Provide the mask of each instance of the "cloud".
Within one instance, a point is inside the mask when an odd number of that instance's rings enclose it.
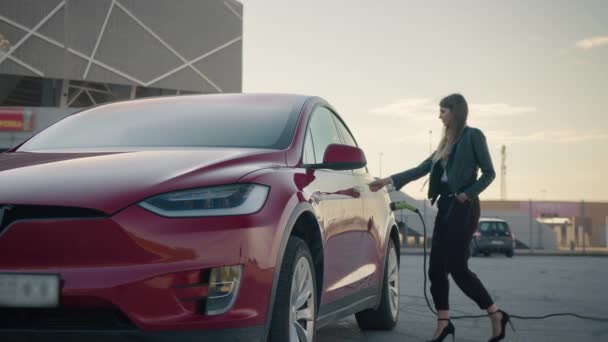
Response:
[[[426,119],[430,117],[436,118],[438,115],[438,101],[427,98],[411,98],[409,99],[401,99],[387,105],[371,109],[370,112],[375,115],[412,119]],[[514,106],[503,103],[489,103],[487,104],[470,104],[470,113],[476,117],[507,117],[516,116],[537,111],[535,107],[523,106]],[[430,116],[434,114],[437,116]]]
[[[391,143],[400,143],[419,144],[428,145],[430,136],[428,130],[419,130],[412,134],[403,134],[391,136]],[[433,142],[437,142],[438,136],[437,138],[437,133],[433,132]]]
[[[370,112],[375,115],[382,116],[386,116],[413,119],[423,116],[427,116],[438,112],[438,105],[430,99],[426,98],[411,98],[409,99],[401,99],[387,105],[371,109]]]
[[[474,114],[477,117],[506,117],[517,116],[525,114],[537,111],[535,107],[523,106],[514,106],[503,103],[494,103],[490,104],[470,104],[470,112]]]
[[[484,132],[489,142],[494,145],[505,145],[524,143],[547,143],[558,144],[608,140],[608,131],[602,131],[596,130],[587,132],[571,130],[538,131],[526,134],[518,135],[509,131],[501,130],[489,130]],[[429,141],[429,132],[422,130],[412,134],[393,136],[391,140],[392,143],[405,143],[422,145],[427,146]],[[436,147],[439,137],[436,132],[433,132],[433,147]]]
[[[516,135],[511,132],[498,130],[494,131],[489,131],[485,134],[491,142],[502,144],[525,143],[543,142],[546,143],[567,143],[593,141],[608,140],[608,131],[602,131],[598,130],[588,131],[562,130],[557,130],[549,131],[549,130],[533,132],[528,134],[520,135]]]
[[[576,42],[576,46],[579,48],[587,50],[605,45],[608,45],[608,36],[597,36],[595,37],[587,38]]]

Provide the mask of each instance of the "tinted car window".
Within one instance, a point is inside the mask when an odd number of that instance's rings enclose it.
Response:
[[[315,156],[312,137],[311,133],[309,128],[306,135],[304,148],[303,155],[303,163],[306,164],[314,164],[315,162]]]
[[[492,223],[490,222],[480,222],[479,226],[479,230],[482,235],[491,235],[493,229],[492,228]]]
[[[351,134],[341,120],[339,119],[334,115],[333,115],[335,123],[342,138],[343,143],[350,146],[358,147],[358,146]],[[368,168],[364,167],[359,169],[354,170],[355,175],[356,174],[365,174],[367,173],[367,169]]]
[[[484,222],[480,222],[479,227],[479,231],[482,236],[507,236],[509,232],[509,228],[507,224],[503,222],[498,222],[486,221]]]
[[[502,222],[496,222],[495,225],[495,229],[496,235],[503,236],[508,235],[509,231],[508,225]]]
[[[333,143],[342,144],[339,134],[335,126],[332,116],[333,115],[327,108],[319,107],[314,112],[309,124],[309,128],[311,132],[315,155],[315,159],[316,163],[321,163],[327,146]]]
[[[282,99],[268,101],[245,99],[237,99],[233,101],[199,100],[182,97],[173,101],[154,99],[144,101],[124,102],[93,108],[71,116],[50,127],[31,139],[18,150],[24,151],[69,148],[104,147],[148,147],[163,146],[186,147],[244,147],[278,149],[285,149],[291,142],[301,107]]]
[[[348,130],[343,124],[340,120],[334,117],[336,125],[343,139],[344,143],[345,144],[351,146],[357,147],[357,145],[354,139]]]

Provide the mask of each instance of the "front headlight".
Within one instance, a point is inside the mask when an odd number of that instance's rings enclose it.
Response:
[[[263,207],[269,192],[269,187],[257,184],[234,184],[228,185],[194,189],[164,194],[147,199],[139,203],[141,207],[162,216],[173,217],[186,217],[219,216],[252,214],[258,211]]]

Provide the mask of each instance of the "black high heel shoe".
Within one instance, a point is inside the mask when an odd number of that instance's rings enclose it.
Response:
[[[515,331],[515,329],[510,317],[507,313],[501,310],[496,311],[489,314],[493,315],[497,313],[502,313],[501,324],[501,331],[500,335],[491,338],[488,342],[497,342],[503,340],[505,337],[505,328],[507,323],[509,323],[513,331]]]
[[[451,323],[450,319],[445,319],[439,318],[438,321],[448,321],[448,325],[445,327],[443,329],[438,337],[432,340],[426,341],[429,342],[442,342],[448,335],[452,335],[453,342],[455,339],[455,328],[453,324]]]

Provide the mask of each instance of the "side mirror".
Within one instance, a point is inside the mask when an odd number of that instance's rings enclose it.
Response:
[[[367,162],[364,153],[360,148],[352,146],[339,144],[330,144],[327,148],[324,155],[322,164],[313,165],[313,168],[318,169],[347,170],[359,169],[366,166]]]

